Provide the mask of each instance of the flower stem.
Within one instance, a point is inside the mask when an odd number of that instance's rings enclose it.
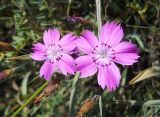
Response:
[[[47,81],[34,93],[33,94],[31,97],[30,96],[28,100],[26,100],[26,102],[22,105],[13,113],[11,117],[15,117],[20,113],[22,109],[26,107],[29,103],[31,103],[32,100],[41,92],[42,92],[43,89],[47,86],[49,82]]]
[[[101,25],[102,25],[101,16],[101,0],[96,0],[96,14],[97,18],[98,32],[98,37],[100,35]]]
[[[67,12],[67,16],[68,18],[70,14],[69,14],[71,6],[72,0],[68,0]]]
[[[98,36],[100,36],[100,32],[102,23],[101,18],[101,0],[95,0],[96,4],[96,14],[97,18],[98,30]],[[99,105],[100,113],[101,117],[103,116],[102,111],[102,98],[103,97],[99,96]]]
[[[69,111],[71,112],[69,112],[71,117],[72,116],[75,114],[74,111],[74,107],[76,99],[75,95],[76,97],[76,92],[75,94],[77,86],[78,82],[78,81],[80,74],[81,73],[77,72],[76,73],[73,79],[72,90],[71,89],[70,102]]]

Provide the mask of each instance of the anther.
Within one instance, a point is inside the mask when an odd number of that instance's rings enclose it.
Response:
[[[94,64],[95,62],[97,61],[93,59]]]
[[[61,45],[59,44],[58,45],[61,49]]]
[[[101,66],[104,67],[103,63]]]

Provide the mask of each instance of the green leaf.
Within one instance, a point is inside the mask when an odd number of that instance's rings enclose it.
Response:
[[[12,36],[13,40],[14,40],[13,45],[17,50],[19,50],[23,48],[24,47],[26,43],[25,42],[27,41],[24,37],[20,36]]]
[[[78,82],[78,81],[80,74],[81,73],[77,72],[73,80],[73,82],[71,91],[70,100],[69,109],[70,113],[69,111],[70,115],[70,116],[74,116],[75,115],[74,111],[75,113],[74,107],[76,99],[76,94],[75,94]]]
[[[24,79],[22,81],[21,88],[21,92],[23,96],[27,95],[27,87],[28,79],[31,73],[32,72],[28,72],[24,77]]]
[[[134,34],[135,35],[128,35],[127,38],[131,38],[135,39],[141,48],[144,49],[144,45],[142,41],[139,36]]]
[[[143,80],[157,76],[160,74],[160,67],[156,66],[152,67],[151,67],[144,70],[138,73],[138,75],[133,78],[129,83],[130,84],[134,84]]]
[[[146,101],[143,105],[144,106],[149,106],[160,105],[160,100],[148,100],[150,101]]]

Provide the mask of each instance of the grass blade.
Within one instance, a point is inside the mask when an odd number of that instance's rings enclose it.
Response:
[[[75,103],[74,103],[76,98],[75,97],[76,95],[75,94],[76,90],[77,86],[76,88],[80,74],[81,73],[77,72],[73,80],[72,88],[70,98],[70,104],[69,109],[70,113],[69,111],[70,115],[70,117],[76,114],[74,112],[74,107]]]

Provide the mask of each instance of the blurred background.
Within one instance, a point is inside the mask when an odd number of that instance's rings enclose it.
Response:
[[[91,108],[87,106],[89,111],[83,114],[84,117],[143,117],[156,117],[160,116],[160,78],[160,9],[160,0],[101,0],[101,4],[102,20],[103,24],[107,21],[115,20],[121,24],[125,33],[124,40],[126,40],[137,44],[141,56],[138,63],[128,67],[119,66],[122,76],[120,87],[114,92],[110,92],[104,91],[98,86],[96,76],[84,79],[73,79],[74,76],[68,76],[67,78],[63,76],[58,76],[61,80],[58,88],[53,93],[43,100],[37,106],[32,102],[28,105],[19,113],[17,117],[75,117],[80,110],[81,106],[89,100],[92,100],[96,95],[101,95],[101,99],[94,100],[94,103]],[[97,35],[96,10],[96,4],[94,0],[0,0],[0,117],[9,117],[45,82],[43,78],[38,77],[39,72],[42,62],[37,62],[30,59],[29,55],[32,51],[31,49],[33,44],[37,42],[42,42],[42,36],[45,29],[57,27],[61,30],[62,35],[72,31],[76,34],[79,35],[83,29],[88,29],[93,30]]]

